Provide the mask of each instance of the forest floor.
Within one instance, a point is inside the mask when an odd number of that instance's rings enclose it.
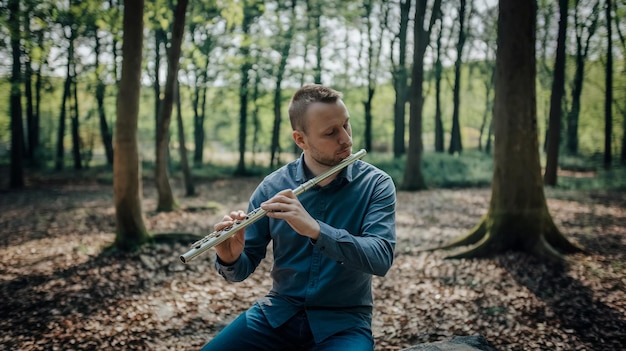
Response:
[[[419,343],[441,340],[456,335],[481,334],[500,350],[626,350],[626,192],[546,190],[550,210],[557,225],[567,237],[585,247],[588,252],[569,256],[567,266],[544,263],[522,253],[509,253],[488,259],[445,260],[446,252],[421,250],[447,241],[470,230],[486,211],[490,197],[490,189],[457,189],[398,193],[397,210],[398,240],[394,265],[386,277],[374,277],[375,308],[373,326],[377,350],[397,350]],[[241,283],[227,283],[212,269],[213,252],[184,266],[177,257],[188,249],[189,239],[149,245],[132,254],[108,254],[102,251],[114,241],[115,225],[112,186],[88,180],[47,177],[29,179],[27,190],[0,193],[0,350],[84,350],[107,349],[149,350],[197,350],[236,316],[265,294],[270,286],[271,254],[250,278]],[[150,181],[144,181],[144,207],[147,226],[152,233],[191,233],[202,236],[211,231],[213,223],[231,209],[245,209],[247,199],[258,182],[256,177],[197,183],[198,197],[178,197],[181,209],[168,213],[156,213],[156,190]],[[173,182],[173,189],[183,189],[180,184]]]

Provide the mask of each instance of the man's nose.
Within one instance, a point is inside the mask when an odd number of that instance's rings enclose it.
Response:
[[[348,130],[345,129],[344,128],[340,134],[340,141],[339,139],[340,144],[350,144],[352,140],[351,134],[350,134]]]

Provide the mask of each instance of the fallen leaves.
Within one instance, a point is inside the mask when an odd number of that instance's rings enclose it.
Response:
[[[489,199],[489,189],[460,189],[398,194],[398,238],[395,262],[387,276],[374,278],[375,309],[373,327],[377,350],[398,350],[416,343],[436,341],[455,335],[481,334],[501,350],[549,349],[554,350],[626,349],[626,193],[589,193],[548,191],[549,207],[556,223],[567,236],[585,246],[589,254],[571,256],[569,268],[556,267],[519,253],[511,253],[483,260],[445,260],[445,252],[420,250],[439,245],[469,230],[486,210]],[[113,348],[135,350],[179,350],[197,349],[271,288],[271,254],[248,280],[235,284],[225,282],[213,269],[212,252],[187,265],[180,264],[178,257],[190,243],[153,244],[131,254],[102,255],[102,250],[114,240],[113,203],[110,186],[73,184],[52,189],[36,189],[4,194],[0,200],[0,299],[0,348],[29,350],[58,349],[88,350]],[[246,199],[257,184],[255,179],[238,179],[199,185],[200,197],[180,199],[181,209],[168,213],[154,213],[154,189],[147,185],[144,205],[148,227],[154,232],[185,232],[205,235],[222,215],[216,209],[245,208]],[[217,206],[206,206],[208,201],[224,200]]]

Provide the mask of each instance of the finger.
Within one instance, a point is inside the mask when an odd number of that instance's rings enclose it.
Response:
[[[283,196],[289,198],[295,198],[295,196],[292,189],[285,189],[276,194],[276,196]]]
[[[219,231],[234,225],[235,221],[231,219],[227,219],[228,215],[223,218],[225,219],[220,222],[214,225],[214,230]]]

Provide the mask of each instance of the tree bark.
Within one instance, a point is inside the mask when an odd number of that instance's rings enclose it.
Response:
[[[410,94],[409,140],[408,153],[402,187],[405,190],[413,191],[425,189],[426,185],[422,173],[422,153],[423,149],[422,136],[422,123],[423,89],[422,85],[424,77],[424,73],[423,64],[425,51],[430,41],[430,34],[435,21],[439,17],[441,0],[435,0],[432,8],[430,22],[424,30],[426,7],[426,1],[420,1],[415,8],[414,27],[414,45],[413,64]]]
[[[568,18],[568,6],[569,0],[559,0],[559,9],[560,15],[558,31],[556,57],[554,66],[551,99],[550,103],[549,122],[546,145],[547,158],[544,176],[544,181],[545,185],[554,186],[557,184],[558,159],[559,155],[561,130],[561,122],[562,100],[564,93],[566,55],[565,57],[566,41],[566,34]]]
[[[159,107],[159,116],[157,126],[157,139],[156,162],[155,168],[156,172],[156,185],[158,194],[157,211],[171,211],[175,209],[176,204],[169,181],[167,166],[168,162],[169,131],[177,81],[182,40],[183,40],[186,11],[188,0],[179,0],[176,5],[174,12],[174,20],[172,28],[172,33],[170,45],[168,52],[168,66],[166,79],[164,96]]]
[[[141,74],[143,39],[143,21],[137,20],[143,18],[144,0],[126,2],[123,11],[124,15],[123,19],[122,70],[117,99],[117,112],[115,137],[114,170],[114,181],[113,188],[115,205],[116,231],[115,247],[124,250],[131,250],[145,243],[150,240],[150,236],[145,226],[142,208],[142,193],[141,170],[137,140],[137,130],[141,84]]]
[[[548,210],[541,177],[537,128],[535,78],[536,74],[535,43],[535,27],[536,3],[531,1],[500,0],[499,8],[494,110],[495,124],[494,168],[491,199],[488,211],[473,230],[442,248],[448,248],[465,245],[471,245],[467,250],[451,255],[450,258],[482,257],[502,253],[508,250],[525,251],[550,260],[563,261],[562,253],[576,252],[580,248],[572,244],[559,232]]]

